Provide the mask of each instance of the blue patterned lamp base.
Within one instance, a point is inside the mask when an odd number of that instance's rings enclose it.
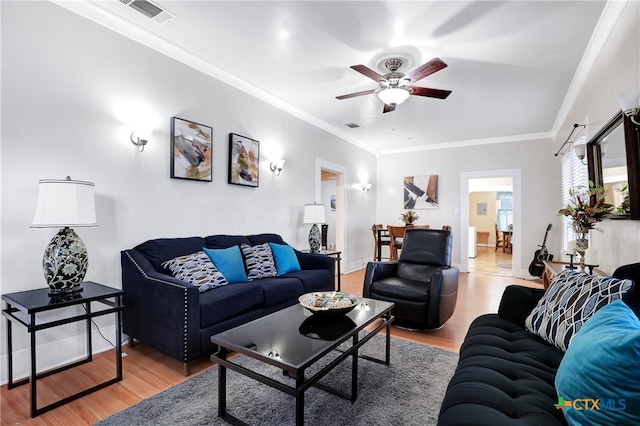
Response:
[[[86,274],[88,263],[88,258],[85,246],[77,234],[70,228],[66,227],[58,232],[52,239],[45,250],[43,258],[43,272],[50,289],[49,295],[55,295],[78,292],[82,290],[81,284]]]
[[[321,245],[321,234],[317,224],[313,224],[310,230],[309,237],[309,244],[311,253],[319,253]]]

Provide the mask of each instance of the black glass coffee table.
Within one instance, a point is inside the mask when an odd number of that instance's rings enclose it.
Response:
[[[390,365],[390,326],[394,319],[391,313],[393,303],[364,298],[360,298],[360,303],[353,311],[341,316],[331,316],[327,314],[311,314],[299,304],[287,308],[245,324],[212,336],[211,341],[219,347],[219,351],[211,356],[212,361],[219,363],[218,415],[233,424],[247,424],[226,411],[226,368],[231,369],[295,397],[296,405],[296,425],[304,425],[304,393],[312,385],[353,401],[357,398],[358,359],[362,358],[387,365]],[[233,352],[239,353],[280,369],[287,375],[295,379],[295,387],[273,379],[236,363],[227,358]],[[333,389],[317,382],[347,357],[351,357],[352,369],[350,394]],[[387,328],[384,360],[358,354],[358,349],[377,334],[381,330]],[[332,352],[338,355],[309,377],[304,376],[306,370]],[[364,332],[365,328],[374,323],[373,328]]]

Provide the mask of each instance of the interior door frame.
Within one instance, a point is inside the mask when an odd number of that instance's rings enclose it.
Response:
[[[522,203],[521,180],[521,169],[498,169],[496,170],[491,170],[464,172],[460,172],[460,227],[461,231],[460,236],[460,266],[459,268],[461,272],[468,272],[469,217],[469,179],[488,178],[511,177],[513,184],[513,232],[517,237],[513,245],[512,256],[512,269],[514,277],[525,277],[529,274],[523,274],[521,254],[522,234]]]

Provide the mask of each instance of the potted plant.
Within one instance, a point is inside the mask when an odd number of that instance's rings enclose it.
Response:
[[[558,211],[559,215],[567,216],[571,218],[573,228],[576,234],[576,246],[579,253],[583,256],[588,244],[587,234],[599,222],[612,212],[613,206],[605,202],[605,196],[606,190],[602,187],[596,187],[592,181],[589,181],[589,188],[582,186],[569,190],[570,200],[566,207]]]
[[[400,216],[401,219],[405,225],[409,226],[411,225],[419,219],[419,217],[416,212],[412,210],[408,210]]]

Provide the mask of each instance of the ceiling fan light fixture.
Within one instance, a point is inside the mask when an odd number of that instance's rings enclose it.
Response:
[[[379,99],[384,103],[388,105],[398,105],[405,101],[410,95],[410,93],[407,89],[401,88],[388,88],[380,91],[378,94]]]

